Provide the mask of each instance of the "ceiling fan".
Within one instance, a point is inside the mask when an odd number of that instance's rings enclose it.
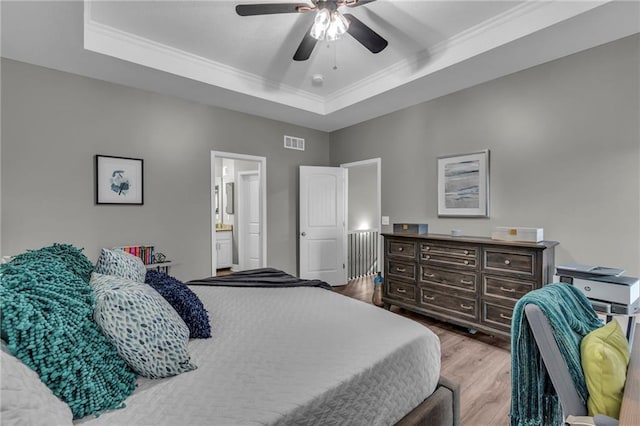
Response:
[[[365,24],[349,13],[342,14],[337,8],[344,6],[351,8],[370,3],[376,0],[309,0],[311,3],[276,3],[242,4],[236,6],[236,12],[241,16],[248,16],[291,13],[301,13],[312,12],[316,14],[313,24],[303,38],[293,57],[297,61],[303,61],[309,58],[317,42],[326,39],[330,41],[335,40],[345,33],[349,34],[371,52],[375,54],[380,52],[388,45],[387,41]]]

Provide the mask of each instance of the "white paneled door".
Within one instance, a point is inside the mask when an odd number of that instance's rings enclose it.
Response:
[[[238,250],[240,270],[244,270],[258,268],[261,266],[260,258],[261,237],[260,204],[260,179],[259,172],[243,172],[239,173],[238,209],[239,215],[238,226],[239,252]]]
[[[346,256],[346,190],[347,170],[343,168],[300,166],[300,182],[299,215],[300,219],[299,244],[300,277],[306,279],[319,279],[327,282],[332,285],[342,285],[347,283]]]

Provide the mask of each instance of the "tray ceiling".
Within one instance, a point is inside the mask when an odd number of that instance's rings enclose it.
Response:
[[[348,10],[390,42],[380,54],[372,54],[347,34],[335,42],[319,42],[308,61],[294,62],[291,57],[313,20],[313,13],[240,17],[235,12],[235,4],[271,1],[206,1],[2,2],[2,56],[141,88],[322,130],[331,131],[347,126],[640,31],[640,6],[635,2],[579,1],[377,1]],[[317,75],[323,76],[321,85],[312,80]]]

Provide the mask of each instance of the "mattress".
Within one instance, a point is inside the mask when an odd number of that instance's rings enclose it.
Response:
[[[436,387],[440,372],[440,343],[436,335],[424,326],[380,308],[320,288],[244,288],[192,286],[192,290],[201,298],[209,313],[213,338],[190,340],[189,349],[197,370],[160,380],[139,378],[137,390],[125,402],[125,408],[81,419],[75,423],[90,425],[301,425],[313,424],[386,425],[395,423],[432,393]]]

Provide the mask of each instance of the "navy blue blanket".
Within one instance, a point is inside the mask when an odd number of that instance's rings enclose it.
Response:
[[[298,278],[276,269],[272,268],[261,268],[251,270],[236,272],[229,275],[212,277],[189,281],[186,285],[203,285],[220,286],[243,287],[264,287],[275,288],[298,287],[317,287],[330,290],[333,288],[327,283],[320,280],[307,280]]]

